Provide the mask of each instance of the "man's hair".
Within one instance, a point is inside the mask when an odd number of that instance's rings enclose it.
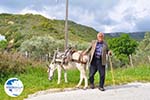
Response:
[[[98,37],[101,33],[102,34],[104,38],[104,33],[103,32],[99,32],[97,35]]]

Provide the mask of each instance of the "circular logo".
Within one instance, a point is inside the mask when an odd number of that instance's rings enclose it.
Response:
[[[8,79],[5,83],[4,87],[5,91],[8,95],[12,97],[16,97],[20,95],[22,93],[23,89],[23,85],[21,81],[17,78],[12,78]]]

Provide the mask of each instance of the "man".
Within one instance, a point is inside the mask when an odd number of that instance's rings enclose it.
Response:
[[[89,75],[90,86],[93,90],[95,86],[94,85],[94,76],[98,69],[100,77],[99,86],[99,90],[104,91],[105,74],[106,56],[107,54],[111,54],[111,51],[109,51],[107,44],[104,40],[104,34],[101,32],[100,31],[97,35],[97,40],[93,40],[91,44],[87,49],[84,53],[83,51],[83,55],[89,53],[90,55],[90,63],[89,63],[90,65],[89,72],[90,70]]]

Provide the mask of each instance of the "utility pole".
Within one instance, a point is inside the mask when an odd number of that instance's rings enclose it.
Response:
[[[68,46],[68,0],[66,0],[66,10],[65,23],[65,40],[64,49],[66,50]]]

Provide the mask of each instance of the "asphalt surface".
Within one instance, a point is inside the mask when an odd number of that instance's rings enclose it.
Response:
[[[137,83],[130,83],[125,85],[115,86],[111,86],[105,87],[106,90],[102,92],[103,91],[98,90],[97,88],[93,89],[89,89],[85,90],[81,89],[71,90],[73,89],[64,90],[60,92],[58,91],[60,90],[52,90],[48,92],[48,91],[44,93],[45,92],[40,92],[33,95],[31,95],[26,99],[24,100],[150,100],[150,83],[139,83],[135,82]]]

